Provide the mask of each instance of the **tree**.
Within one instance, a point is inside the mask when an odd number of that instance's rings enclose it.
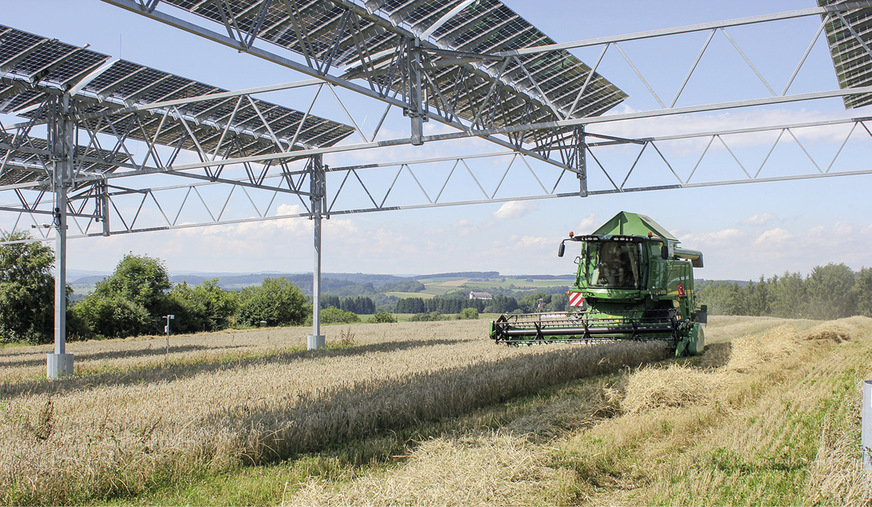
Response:
[[[322,324],[349,323],[355,323],[360,322],[360,318],[356,313],[345,311],[335,307],[329,307],[321,311],[320,318]]]
[[[108,338],[116,338],[156,333],[155,319],[146,310],[142,305],[116,295],[102,295],[92,294],[73,306],[73,314],[85,323],[86,333]]]
[[[119,263],[111,276],[96,284],[95,291],[73,307],[73,313],[84,321],[91,333],[108,337],[118,337],[160,333],[163,328],[163,321],[159,318],[170,309],[167,293],[171,286],[168,273],[161,261],[147,256],[128,254]]]
[[[460,313],[458,318],[463,319],[470,320],[474,320],[479,318],[479,312],[474,308],[464,308]]]
[[[397,319],[390,313],[382,311],[380,311],[371,316],[368,321],[370,323],[396,323]]]
[[[872,268],[862,268],[856,277],[854,289],[854,293],[858,314],[872,317]]]
[[[227,328],[230,324],[230,320],[236,310],[237,302],[234,293],[225,291],[218,286],[218,279],[211,279],[191,288],[185,283],[175,285],[169,294],[169,303],[166,311],[173,314],[180,313],[184,322],[178,322],[181,318],[177,316],[177,328],[181,331],[193,332],[202,331],[214,331]]]
[[[854,287],[855,287],[855,276],[852,270],[845,264],[830,264],[822,267],[818,266],[813,269],[806,282],[808,289],[809,317],[817,319],[834,319],[846,317],[854,314],[856,307]]]
[[[21,243],[9,244],[0,246],[0,342],[9,342],[50,343],[53,337],[54,321],[54,280],[51,270],[55,260],[53,251],[48,247],[38,242],[25,242],[31,238],[28,234],[20,232],[2,235],[2,241],[25,241]]]
[[[791,273],[785,272],[781,278],[775,277],[770,280],[771,312],[773,316],[785,318],[801,318],[807,307],[804,281],[801,273]]]
[[[306,304],[306,298],[300,289],[282,277],[277,279],[266,278],[260,287],[250,287],[243,290],[239,297],[239,307],[237,313],[237,323],[245,325],[254,326],[263,321],[272,326],[304,323],[307,317],[311,312],[311,306]]]

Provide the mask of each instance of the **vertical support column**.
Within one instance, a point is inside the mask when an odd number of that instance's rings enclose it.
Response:
[[[404,113],[411,118],[411,145],[419,146],[423,144],[423,124],[426,115],[424,109],[424,105],[421,74],[422,69],[421,62],[421,56],[420,39],[407,40],[407,61],[409,85],[409,96],[408,94],[409,106]]]
[[[53,103],[49,110],[49,143],[53,161],[53,183],[55,195],[55,203],[54,214],[56,271],[55,282],[55,298],[54,307],[55,311],[54,352],[47,355],[47,376],[52,379],[73,374],[73,355],[65,353],[66,329],[66,287],[67,189],[73,178],[74,129],[70,113],[70,96],[66,92],[63,96],[52,98]]]
[[[580,185],[579,192],[580,197],[588,197],[586,162],[586,139],[584,126],[583,125],[574,130],[574,143],[576,152],[575,156],[578,172],[577,173]]]
[[[109,209],[108,182],[104,180],[97,183],[97,214],[100,218],[102,225],[102,236],[110,236]]]
[[[872,380],[866,380],[863,384],[863,389],[861,417],[861,426],[862,468],[868,470],[872,469]]]
[[[313,281],[313,333],[307,337],[307,346],[308,350],[323,348],[325,344],[325,338],[320,331],[320,303],[321,281],[321,226],[326,190],[326,181],[322,158],[320,154],[311,157],[309,161],[312,218],[314,222],[314,258]]]

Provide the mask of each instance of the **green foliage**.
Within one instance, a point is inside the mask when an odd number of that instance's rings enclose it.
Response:
[[[30,242],[4,245],[0,246],[0,342],[13,342],[48,343],[52,341],[54,325],[54,281],[51,271],[55,259],[52,249],[38,242]],[[2,241],[22,241],[30,239],[29,234],[18,232],[4,235]]]
[[[74,315],[86,324],[86,334],[104,337],[125,337],[146,334],[150,331],[154,334],[157,320],[140,304],[117,295],[92,294],[78,303],[72,308]]]
[[[861,315],[872,317],[872,268],[862,268],[857,275],[856,281],[854,289],[854,294],[857,307],[857,313]]]
[[[757,283],[749,282],[742,286],[734,282],[703,282],[698,284],[696,294],[698,303],[707,305],[712,315],[736,315],[771,316],[787,318],[836,319],[858,314],[872,316],[872,269],[863,268],[859,273],[854,273],[846,264],[831,264],[822,267],[817,265],[805,279],[798,273],[786,273],[780,277],[775,276],[768,279],[761,278]]]
[[[185,283],[179,284],[173,287],[168,296],[168,312],[176,315],[174,327],[178,332],[190,332],[213,331],[227,328],[236,310],[237,304],[235,293],[225,291],[218,286],[217,279],[213,279],[191,288]]]
[[[406,293],[421,292],[425,290],[426,286],[422,283],[415,280],[400,282],[386,284],[379,289],[383,292],[402,292]]]
[[[255,326],[264,321],[271,326],[303,324],[311,311],[311,307],[306,304],[306,298],[299,288],[282,277],[277,279],[266,278],[260,287],[250,287],[243,290],[239,295],[239,305],[237,313],[237,323],[242,325]]]
[[[464,308],[459,315],[459,319],[471,320],[475,320],[479,318],[479,311],[474,308]]]
[[[819,319],[833,319],[851,316],[855,311],[855,305],[853,288],[855,284],[855,276],[851,269],[844,264],[831,264],[822,267],[818,266],[813,269],[806,282],[809,305],[808,317]]]
[[[494,296],[492,300],[469,299],[466,291],[461,294],[447,294],[443,296],[428,299],[416,298],[406,298],[398,300],[395,307],[395,313],[409,313],[414,314],[436,312],[447,314],[454,314],[459,313],[465,308],[473,308],[480,312],[491,313],[506,313],[518,309],[519,304],[515,297],[499,295]],[[561,310],[565,309],[569,297],[561,295],[548,295],[550,302]]]
[[[420,313],[412,316],[411,321],[437,321],[446,320],[445,316],[438,312],[433,312],[429,313]]]
[[[397,319],[391,313],[380,311],[371,316],[368,320],[369,323],[396,323]]]
[[[167,291],[171,288],[168,272],[162,262],[158,259],[142,256],[127,254],[118,264],[113,274],[108,278],[96,284],[94,294],[99,296],[119,297],[142,306],[150,314],[156,315],[162,312]]]
[[[320,321],[324,324],[347,323],[356,323],[361,321],[358,315],[352,312],[348,312],[335,307],[330,307],[321,311],[320,316]]]
[[[167,271],[161,261],[150,257],[127,254],[119,263],[111,276],[96,284],[95,291],[73,307],[73,312],[77,318],[81,319],[90,333],[105,337],[122,337],[160,333],[164,329],[160,317],[172,309],[167,296],[171,285]]]

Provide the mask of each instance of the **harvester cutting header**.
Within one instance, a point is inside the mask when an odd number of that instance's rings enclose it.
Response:
[[[703,267],[702,252],[677,247],[680,241],[647,216],[622,211],[590,235],[576,236],[572,234],[560,243],[558,255],[563,257],[567,244],[580,244],[576,282],[567,293],[572,311],[564,313],[508,314],[491,323],[490,337],[498,343],[519,344],[562,342],[588,342],[600,340],[665,340],[674,347],[676,356],[701,353],[704,347],[704,332],[701,324],[706,322],[707,307],[696,308],[692,267]]]

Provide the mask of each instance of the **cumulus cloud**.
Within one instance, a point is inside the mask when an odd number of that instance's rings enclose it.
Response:
[[[745,233],[738,229],[734,228],[729,228],[723,230],[700,234],[689,234],[682,236],[682,243],[689,245],[721,245],[738,241],[744,237]]]
[[[493,217],[500,219],[513,219],[522,217],[532,211],[536,208],[536,204],[526,201],[511,201],[503,204],[498,210],[493,213]]]
[[[579,223],[576,229],[580,234],[584,234],[588,232],[591,232],[600,225],[600,221],[598,218],[598,212],[592,212],[587,216],[582,219]]]
[[[754,215],[746,219],[741,222],[742,225],[757,226],[764,226],[776,218],[774,214],[769,213],[760,214]]]
[[[796,237],[794,234],[782,228],[774,228],[776,229],[771,229],[764,232],[754,241],[754,245],[760,247],[778,247],[789,241],[790,241]]]

